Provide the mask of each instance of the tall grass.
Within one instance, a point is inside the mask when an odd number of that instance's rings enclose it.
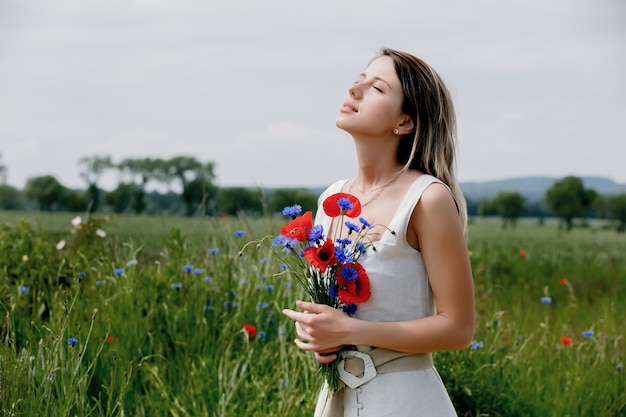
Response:
[[[279,262],[263,250],[238,253],[245,242],[276,231],[283,219],[263,218],[200,219],[125,217],[84,219],[79,229],[71,226],[72,214],[36,215],[25,221],[0,212],[4,225],[0,231],[0,408],[6,416],[311,416],[320,379],[312,358],[294,348],[294,326],[279,313],[303,295],[299,285],[273,275],[281,270]],[[626,283],[626,237],[595,228],[561,234],[552,222],[540,226],[528,220],[513,230],[502,231],[497,223],[478,221],[471,224],[469,241],[476,288],[478,324],[474,347],[460,351],[436,353],[435,360],[460,415],[519,416],[615,416],[626,414],[623,362]],[[245,323],[257,327],[254,337],[242,330]],[[108,232],[104,239],[95,233],[98,228]],[[55,247],[62,239],[66,244],[61,250]],[[562,337],[572,338],[570,344],[563,344]]]

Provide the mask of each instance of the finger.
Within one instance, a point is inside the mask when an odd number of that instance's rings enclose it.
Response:
[[[319,348],[318,347],[315,343],[310,342],[306,342],[300,339],[295,339],[294,342],[297,346],[299,348],[304,351],[315,351]]]
[[[315,313],[322,313],[325,309],[327,306],[320,304],[313,303],[299,300],[297,301],[296,302],[296,306],[300,309],[306,312]]]
[[[296,322],[301,321],[302,321],[304,317],[304,313],[293,311],[295,310],[287,309],[282,309],[282,314]]]
[[[316,362],[320,364],[326,364],[332,362],[338,358],[337,354],[333,354],[335,353],[325,355],[317,352],[314,352]]]

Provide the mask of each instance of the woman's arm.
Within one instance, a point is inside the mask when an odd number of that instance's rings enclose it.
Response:
[[[335,350],[342,345],[370,345],[410,353],[417,353],[466,348],[474,336],[475,318],[473,281],[466,242],[454,201],[446,187],[434,183],[425,191],[415,209],[409,222],[408,239],[419,245],[436,302],[436,316],[398,322],[372,322],[355,319],[332,307],[299,301],[296,306],[303,311],[283,310],[285,315],[295,321],[298,338],[295,342],[300,349],[321,353]],[[317,355],[318,361],[332,361],[335,355],[327,357]]]

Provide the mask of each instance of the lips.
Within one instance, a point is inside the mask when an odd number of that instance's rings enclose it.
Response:
[[[358,109],[353,105],[348,102],[344,102],[341,108],[341,111],[346,112],[358,112]]]

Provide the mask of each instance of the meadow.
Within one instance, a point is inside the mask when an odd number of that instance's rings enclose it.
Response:
[[[0,212],[0,416],[311,416],[320,379],[312,358],[295,348],[293,325],[279,312],[305,296],[302,289],[286,275],[275,277],[281,265],[265,248],[240,251],[247,241],[275,233],[286,219],[279,217],[249,218],[193,218],[114,216],[83,217],[80,225],[72,225],[75,214],[60,214]],[[476,288],[477,330],[472,346],[464,350],[435,353],[435,363],[461,416],[626,416],[625,341],[626,237],[594,224],[565,233],[558,230],[556,221],[523,220],[513,230],[502,230],[496,219],[474,219],[469,228],[469,246]]]

